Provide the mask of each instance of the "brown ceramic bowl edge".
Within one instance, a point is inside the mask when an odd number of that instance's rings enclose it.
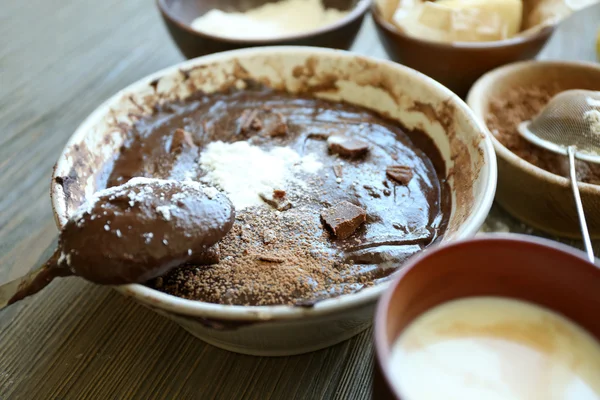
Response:
[[[232,44],[258,46],[263,46],[274,45],[284,41],[293,41],[305,39],[322,34],[332,32],[361,18],[367,13],[373,0],[359,0],[356,6],[344,17],[332,23],[310,31],[281,36],[269,39],[238,39],[209,34],[195,30],[188,24],[182,22],[174,17],[168,12],[163,0],[156,0],[156,4],[164,19],[168,20],[190,34],[203,38]]]

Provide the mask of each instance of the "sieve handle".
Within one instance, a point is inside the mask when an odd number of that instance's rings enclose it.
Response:
[[[588,258],[591,263],[595,262],[594,254],[585,217],[584,211],[577,182],[577,178],[575,166],[575,154],[576,148],[571,145],[568,149],[570,176],[571,185],[579,219],[583,239]]]

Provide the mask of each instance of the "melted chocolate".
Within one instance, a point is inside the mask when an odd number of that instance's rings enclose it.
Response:
[[[234,213],[232,205],[225,196],[196,182],[180,182],[151,179],[135,178],[123,185],[97,192],[89,203],[83,205],[64,227],[58,240],[61,254],[58,265],[68,265],[74,274],[96,283],[114,285],[141,282],[160,276],[175,267],[191,260],[202,263],[201,258],[209,254],[208,249],[224,237],[233,225]]]
[[[181,179],[189,178],[201,180],[204,173],[199,167],[198,159],[205,146],[212,141],[231,142],[245,140],[264,149],[270,149],[276,146],[288,146],[301,155],[312,153],[324,166],[315,176],[299,174],[309,185],[305,192],[291,190],[286,198],[294,207],[279,212],[265,204],[270,211],[300,218],[310,226],[285,225],[275,236],[300,237],[308,232],[318,252],[345,264],[336,277],[308,292],[296,292],[274,298],[270,303],[309,301],[316,298],[335,296],[343,292],[360,290],[364,285],[386,277],[398,268],[406,258],[432,243],[443,234],[450,211],[450,194],[445,184],[444,164],[432,141],[422,133],[403,130],[397,123],[360,107],[274,91],[266,88],[255,87],[244,90],[208,95],[199,94],[185,101],[169,103],[157,107],[154,115],[140,120],[129,133],[107,181],[108,186],[118,185],[135,176]],[[225,298],[198,288],[189,293],[179,293],[177,287],[165,290],[174,294],[199,300],[237,304],[263,304],[260,291],[252,292],[243,285],[269,291],[269,286],[242,282],[233,277],[230,266],[222,261],[209,267],[196,268],[197,277],[216,286],[241,289],[239,296],[230,290]],[[320,216],[322,210],[345,200],[366,210],[366,221],[348,238],[335,238],[323,229]],[[343,135],[368,145],[368,151],[354,152],[348,156],[332,153],[326,139],[332,135]],[[231,245],[238,239],[231,234],[222,239],[221,260],[240,258],[250,250],[250,244]],[[405,185],[386,177],[386,168],[399,165],[408,167],[413,176]],[[245,224],[258,214],[255,207],[237,212]],[[269,257],[280,257],[276,244],[265,242],[262,246],[269,251]],[[289,267],[302,271],[300,262]],[[312,280],[312,276],[299,276],[303,281]],[[175,280],[169,274],[164,281]],[[186,140],[176,139],[183,135],[184,130]],[[140,268],[146,260],[139,259]]]
[[[223,238],[232,227],[234,219],[234,210],[229,200],[212,188],[207,188],[196,182],[182,182],[153,179],[135,178],[123,185],[100,191],[80,207],[63,228],[59,237],[58,248],[32,280],[23,282],[8,304],[21,300],[42,290],[56,277],[79,276],[95,283],[114,285],[145,282],[164,274],[173,268],[187,262],[193,262],[200,265],[219,261],[219,254],[215,244]]]

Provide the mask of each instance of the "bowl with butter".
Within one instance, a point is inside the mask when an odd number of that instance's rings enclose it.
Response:
[[[314,46],[341,49],[348,49],[352,46],[372,0],[251,0],[247,1],[235,0],[157,0],[157,4],[167,28],[174,41],[185,57],[193,58],[217,52],[249,47],[269,45],[293,45]]]
[[[488,71],[507,63],[534,58],[550,38],[557,24],[575,9],[585,5],[578,2],[574,5],[562,0],[440,0],[434,1],[412,0],[377,0],[373,6],[373,14],[379,35],[389,56],[395,61],[420,71],[444,84],[460,96],[464,96],[475,80]]]
[[[493,234],[436,248],[414,259],[382,297],[378,305],[375,322],[376,358],[372,399],[495,399],[499,400],[550,399],[572,399],[583,400],[600,398],[600,321],[596,317],[600,301],[600,269],[584,259],[584,253],[553,241],[521,235]]]

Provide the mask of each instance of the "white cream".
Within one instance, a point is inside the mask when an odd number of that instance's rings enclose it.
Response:
[[[292,185],[300,186],[304,184],[294,176],[298,173],[306,173],[311,174],[317,172],[323,165],[311,154],[303,157],[288,147],[276,147],[267,151],[243,141],[228,143],[218,141],[209,143],[200,156],[200,166],[206,173],[202,180],[223,190],[238,210],[257,205],[264,204],[259,195],[261,193],[271,193],[276,189],[285,190]]]
[[[226,12],[216,9],[211,10],[194,20],[191,25],[194,30],[223,37],[238,39],[269,39],[313,30],[331,24],[344,17],[348,12],[330,8],[325,8],[321,0],[282,0],[274,3],[267,3],[257,8],[249,10],[243,13],[235,12]]]
[[[600,400],[600,343],[584,330],[560,315],[539,306],[520,301],[490,297],[480,297],[453,301],[434,308],[418,318],[405,330],[395,344],[390,359],[393,382],[409,400],[457,399],[466,400]]]

